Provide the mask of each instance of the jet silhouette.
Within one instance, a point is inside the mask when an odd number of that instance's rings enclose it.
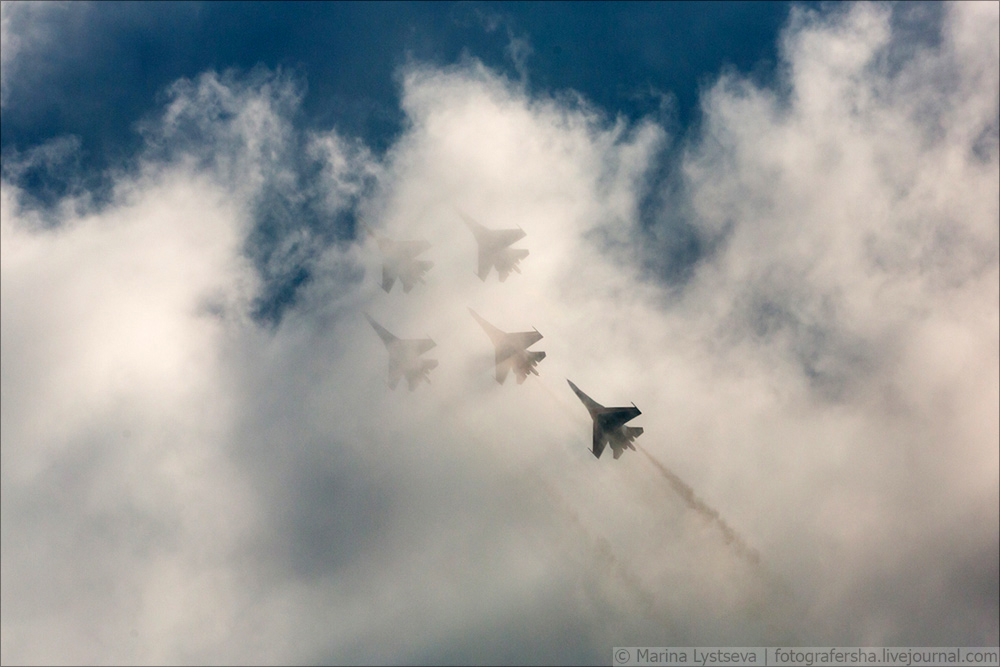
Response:
[[[383,268],[382,287],[387,293],[391,290],[396,280],[400,280],[404,293],[408,293],[417,282],[424,282],[423,275],[433,266],[433,262],[425,260],[417,260],[416,256],[428,250],[431,246],[427,241],[420,240],[404,241],[397,241],[376,233],[365,225],[366,232],[375,238],[383,257]]]
[[[642,413],[634,404],[630,407],[617,407],[611,408],[602,406],[584,393],[575,385],[571,381],[567,381],[572,389],[587,408],[593,421],[593,438],[592,453],[599,459],[607,443],[611,445],[614,459],[618,459],[626,447],[634,451],[633,441],[644,432],[642,427],[629,427],[624,424]]]
[[[438,361],[434,359],[423,359],[419,356],[436,346],[435,342],[430,339],[401,339],[395,336],[372,319],[366,312],[365,317],[376,331],[384,343],[389,353],[388,382],[389,389],[395,389],[400,379],[405,377],[411,392],[422,379],[430,383],[429,372],[438,365]]]
[[[490,324],[470,308],[469,310],[472,315],[489,336],[496,348],[496,379],[498,383],[503,384],[510,369],[514,371],[518,384],[523,383],[529,372],[538,375],[535,365],[546,357],[546,353],[541,351],[530,351],[526,349],[543,337],[537,330],[529,332],[511,333],[504,332]]]
[[[504,282],[512,270],[520,274],[518,263],[530,253],[527,249],[517,249],[508,247],[527,234],[519,228],[496,230],[488,229],[462,213],[459,214],[476,237],[478,248],[478,269],[477,274],[484,282],[492,268],[496,268],[500,281]]]

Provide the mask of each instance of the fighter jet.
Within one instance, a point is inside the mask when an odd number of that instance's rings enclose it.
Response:
[[[604,407],[585,394],[569,380],[567,380],[570,386],[587,408],[593,421],[593,446],[592,453],[599,459],[607,443],[611,445],[614,459],[618,459],[626,447],[634,451],[633,441],[644,432],[642,427],[629,427],[624,424],[642,413],[634,404],[630,407]]]
[[[433,359],[421,359],[419,356],[436,346],[435,342],[430,339],[399,339],[376,322],[365,312],[366,318],[379,335],[389,352],[388,385],[391,389],[395,389],[400,379],[405,376],[411,392],[421,380],[425,380],[429,383],[429,372],[438,365],[438,361]]]
[[[472,315],[489,336],[496,348],[496,379],[498,383],[503,384],[509,371],[513,368],[518,384],[523,383],[529,373],[539,375],[535,367],[547,354],[541,351],[530,351],[526,349],[543,337],[537,330],[529,332],[511,333],[503,332],[486,321],[470,308],[469,310]]]
[[[404,293],[408,293],[417,282],[424,282],[423,275],[433,266],[433,262],[425,260],[416,260],[416,256],[428,250],[431,246],[427,241],[420,240],[406,241],[396,241],[376,233],[365,225],[366,232],[375,238],[383,257],[383,268],[382,287],[387,293],[391,290],[397,278],[401,281]]]
[[[476,237],[478,245],[478,269],[477,274],[484,282],[491,268],[495,267],[501,282],[505,281],[512,270],[520,274],[517,264],[529,254],[528,249],[515,249],[508,246],[527,235],[521,228],[496,230],[486,228],[462,213],[459,214]]]

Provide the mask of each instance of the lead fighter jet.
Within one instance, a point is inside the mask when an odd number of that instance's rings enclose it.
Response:
[[[520,274],[517,264],[529,254],[528,249],[516,249],[508,247],[526,235],[522,228],[512,229],[493,230],[485,227],[463,214],[459,213],[476,238],[478,245],[478,269],[477,274],[484,282],[492,267],[496,268],[500,281],[504,282],[512,270]]]
[[[424,282],[423,275],[433,266],[433,262],[426,260],[417,260],[416,256],[426,251],[432,246],[425,240],[397,241],[376,233],[365,225],[366,232],[376,239],[383,258],[383,270],[382,287],[387,293],[391,290],[397,278],[401,281],[404,293],[408,293],[417,282]]]
[[[618,459],[626,447],[634,451],[633,441],[644,432],[642,427],[629,427],[624,424],[639,415],[640,411],[634,404],[630,407],[604,407],[589,397],[571,382],[567,380],[572,389],[587,408],[593,421],[593,445],[592,453],[599,459],[607,443],[611,445],[614,459]]]
[[[536,330],[530,332],[510,333],[503,332],[486,321],[470,308],[469,310],[472,315],[489,336],[496,348],[496,379],[498,383],[503,384],[509,371],[514,370],[518,384],[523,383],[529,373],[539,375],[535,367],[547,354],[542,351],[528,351],[527,348],[544,337]]]
[[[421,380],[425,380],[429,383],[429,372],[438,365],[438,361],[434,359],[421,359],[419,356],[436,346],[435,342],[430,339],[399,339],[376,322],[365,312],[366,318],[379,335],[389,352],[388,385],[391,389],[395,389],[400,379],[405,376],[411,392]]]

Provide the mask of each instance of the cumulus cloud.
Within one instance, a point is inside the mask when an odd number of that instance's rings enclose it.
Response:
[[[4,660],[87,661],[157,660],[174,653],[177,632],[188,628],[195,646],[202,643],[200,624],[220,612],[231,575],[225,572],[227,535],[238,529],[249,509],[238,481],[229,471],[224,448],[229,400],[219,379],[220,350],[256,280],[239,253],[241,212],[218,185],[203,177],[168,168],[120,185],[115,205],[103,213],[67,221],[56,230],[37,227],[19,210],[18,192],[4,183],[2,206],[2,363]],[[142,647],[130,637],[142,631]]]
[[[942,608],[961,609],[984,643],[995,636],[996,584],[988,564],[996,553],[995,504],[997,481],[997,147],[982,138],[995,135],[997,123],[997,13],[985,5],[948,9],[937,48],[927,48],[901,63],[891,62],[892,20],[886,9],[872,5],[852,7],[833,16],[794,12],[783,44],[788,86],[781,90],[762,89],[744,80],[724,76],[704,97],[704,132],[690,147],[684,167],[697,223],[706,235],[720,235],[722,249],[687,292],[726,356],[765,384],[760,389],[783,415],[747,438],[766,447],[754,454],[782,481],[759,491],[780,499],[784,530],[801,519],[800,533],[812,544],[826,543],[851,560],[850,568],[831,561],[818,595],[827,596],[825,618],[847,600],[866,600],[843,625],[876,644],[894,636],[914,643],[934,637],[933,623],[916,599],[937,598]],[[975,576],[991,593],[988,604],[968,590],[939,585],[940,578],[970,566],[949,548],[958,529],[984,557]],[[748,432],[764,411],[740,425]],[[935,552],[937,565],[929,569],[928,552]],[[947,95],[935,83],[948,79]]]
[[[997,5],[949,5],[935,43],[900,57],[893,13],[879,5],[856,5],[825,13],[795,12],[784,34],[782,76],[774,88],[726,74],[704,93],[702,121],[665,185],[652,178],[670,137],[652,121],[629,124],[577,100],[538,95],[475,63],[449,68],[410,66],[402,78],[407,130],[383,156],[332,131],[301,135],[292,122],[304,89],[281,73],[207,74],[172,87],[163,114],[144,127],[148,151],[137,173],[120,176],[110,204],[86,215],[70,208],[55,229],[41,224],[5,179],[2,194],[3,657],[5,662],[470,662],[605,662],[613,645],[997,644],[998,360]],[[343,210],[393,238],[425,238],[434,267],[410,294],[382,292],[375,242],[324,232]],[[604,405],[638,404],[643,447],[663,468],[636,454],[592,460],[589,417],[564,383],[568,377]],[[508,331],[539,329],[546,358],[523,386],[495,384],[492,348],[466,307]],[[403,338],[431,336],[440,365],[416,392],[385,387],[386,353],[363,311]],[[475,277],[476,245],[457,211],[495,228],[522,226],[530,255],[505,283]],[[310,273],[275,326],[262,328],[252,314],[267,285],[306,260]],[[704,251],[682,282],[668,284],[652,269],[672,246],[679,214]],[[253,252],[262,220],[271,222],[277,268],[263,271]],[[295,211],[315,216],[297,226]]]

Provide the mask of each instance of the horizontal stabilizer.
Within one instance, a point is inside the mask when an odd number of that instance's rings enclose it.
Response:
[[[539,376],[536,366],[547,354],[543,351],[527,351],[524,356],[519,368],[518,383],[522,383],[529,373]]]
[[[527,354],[528,356],[528,370],[537,376],[538,372],[535,367],[536,365],[546,357],[546,353],[542,351],[535,352],[530,350]]]
[[[382,287],[385,292],[390,292],[396,280],[395,273],[384,266],[383,270]],[[406,289],[404,286],[404,292]]]

